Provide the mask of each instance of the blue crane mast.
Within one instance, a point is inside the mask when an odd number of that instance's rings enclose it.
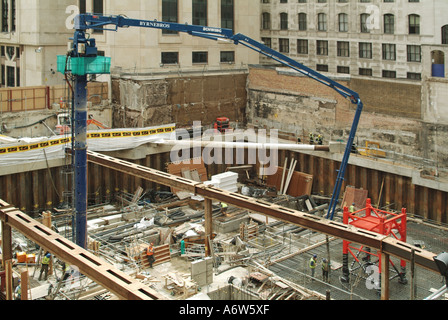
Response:
[[[278,52],[253,39],[240,33],[234,34],[231,29],[183,24],[153,20],[131,19],[121,15],[113,15],[109,16],[92,14],[79,14],[75,18],[73,45],[73,50],[67,54],[72,58],[90,59],[97,57],[96,40],[86,36],[86,30],[116,31],[120,28],[138,27],[167,30],[187,33],[193,36],[219,41],[225,41],[236,45],[240,44],[272,59],[283,65],[292,69],[331,88],[357,106],[354,119],[338,173],[327,214],[327,218],[332,220],[334,216],[350,155],[363,107],[360,97],[356,92]],[[74,98],[74,125],[75,129],[74,138],[74,148],[73,152],[75,172],[75,226],[76,230],[75,237],[76,243],[82,247],[86,248],[87,180],[87,91],[86,93],[88,71],[75,73]],[[94,70],[89,73],[103,73]]]

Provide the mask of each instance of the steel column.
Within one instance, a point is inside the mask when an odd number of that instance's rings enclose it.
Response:
[[[87,75],[83,76],[77,76],[75,83],[75,105],[74,124],[75,134],[74,153],[75,173],[74,177],[75,181],[75,210],[76,214],[75,219],[75,243],[83,248],[86,248],[87,242],[87,186],[87,103]]]

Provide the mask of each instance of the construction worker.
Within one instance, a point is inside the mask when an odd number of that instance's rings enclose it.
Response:
[[[314,278],[316,265],[317,261],[316,262],[317,258],[317,255],[315,254],[311,257],[309,265],[311,271],[311,275],[313,279]]]
[[[70,265],[68,263],[64,262],[63,263],[63,274],[64,272],[63,277],[63,281],[65,281],[69,278],[71,274],[70,269]]]
[[[39,278],[38,280],[41,281],[42,275],[44,272],[45,274],[45,281],[46,281],[48,277],[48,273],[51,256],[51,255],[48,251],[43,258],[41,264],[41,268]]]
[[[317,143],[318,145],[322,145],[323,143],[323,139],[322,135],[318,134],[320,135],[318,135],[316,141],[317,139]]]
[[[228,205],[225,203],[221,202],[221,213],[225,214],[227,211]]]
[[[15,300],[21,300],[21,279],[18,279],[18,283],[17,287],[16,287],[14,292],[15,296]]]
[[[329,270],[329,261],[328,263],[327,259],[323,258],[322,263],[322,271],[323,281],[328,282]]]
[[[356,212],[355,211],[355,203],[351,203],[353,204],[349,207],[349,212],[352,213]]]
[[[181,253],[181,255],[185,254],[185,242],[183,238],[180,243]]]
[[[155,262],[154,254],[154,250],[153,243],[152,244],[151,242],[146,251],[147,256],[150,267],[151,268],[153,267],[153,263]]]
[[[309,144],[312,145],[314,144],[314,134],[313,133],[309,133]]]

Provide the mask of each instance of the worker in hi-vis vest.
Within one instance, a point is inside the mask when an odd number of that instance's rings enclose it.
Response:
[[[51,257],[51,254],[48,252],[47,251],[43,258],[41,263],[41,267],[40,274],[38,280],[41,281],[42,275],[44,272],[45,274],[44,280],[46,281],[48,277],[49,266]]]
[[[153,263],[155,262],[154,254],[154,250],[153,243],[152,244],[151,242],[146,251],[146,253],[150,267],[151,268],[153,267]]]
[[[309,266],[311,271],[311,275],[314,279],[316,265],[317,261],[316,262],[317,256],[315,253],[311,258],[310,261]]]

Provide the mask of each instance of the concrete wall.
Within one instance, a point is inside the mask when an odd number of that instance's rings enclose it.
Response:
[[[366,140],[378,142],[382,149],[394,152],[395,160],[415,160],[421,166],[437,166],[446,168],[448,159],[447,128],[445,124],[424,121],[421,84],[410,81],[385,81],[372,79],[366,80],[354,77],[350,78],[334,78],[339,82],[360,93],[361,98],[365,105],[357,132],[356,140],[359,146],[364,146]],[[248,100],[247,117],[248,123],[258,126],[292,132],[303,138],[306,144],[309,132],[323,134],[325,142],[341,139],[346,140],[354,118],[355,107],[330,88],[308,78],[270,68],[252,67],[249,72],[248,85]],[[443,86],[438,92],[443,97]],[[429,163],[420,158],[430,159]]]
[[[247,99],[246,88],[247,75],[243,73],[218,75],[171,78],[148,80],[113,79],[112,86],[112,99],[115,106],[114,127],[127,127],[159,125],[165,123],[175,123],[179,127],[192,125],[194,121],[201,121],[203,125],[210,125],[217,117],[226,116],[233,121],[243,122],[244,118]]]

